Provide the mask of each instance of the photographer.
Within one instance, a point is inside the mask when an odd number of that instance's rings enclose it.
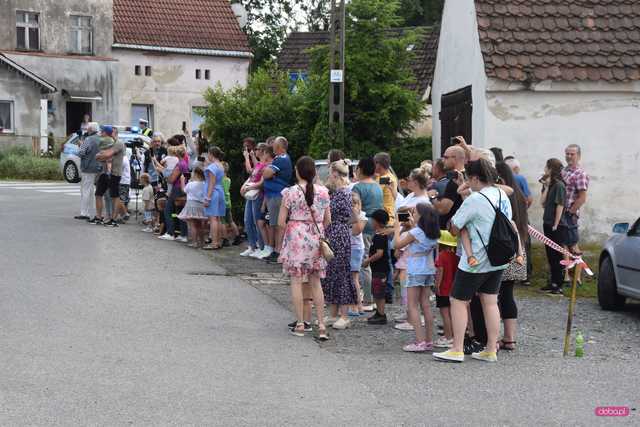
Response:
[[[150,148],[144,152],[144,156],[143,169],[145,173],[149,174],[151,184],[155,192],[157,192],[159,188],[159,184],[161,173],[158,168],[162,159],[167,155],[167,151],[164,145],[164,139],[163,134],[159,132],[155,132],[153,135]]]
[[[430,198],[433,205],[440,216],[440,226],[442,230],[446,229],[450,219],[453,217],[462,203],[462,197],[458,192],[458,187],[462,184],[464,179],[466,158],[465,150],[459,145],[451,145],[445,152],[443,157],[446,174],[448,180],[443,194],[439,195],[437,190],[431,190],[429,193]],[[463,137],[456,137],[461,139]]]

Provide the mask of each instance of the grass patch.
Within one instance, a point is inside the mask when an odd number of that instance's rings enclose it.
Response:
[[[531,287],[516,286],[516,292],[518,296],[539,296],[544,295],[539,289],[547,285],[549,274],[549,270],[545,250],[543,244],[534,244],[532,248],[533,274],[531,278]],[[595,298],[597,295],[597,283],[596,279],[598,272],[598,260],[601,249],[601,245],[597,244],[581,244],[580,247],[584,253],[583,258],[596,276],[590,277],[583,273],[582,280],[582,285],[577,288],[577,296],[583,298]]]
[[[59,163],[58,159],[50,157],[42,157],[34,156],[28,147],[18,146],[14,146],[0,149],[0,179],[35,180],[54,180],[59,181],[61,178],[61,173],[59,169]]]

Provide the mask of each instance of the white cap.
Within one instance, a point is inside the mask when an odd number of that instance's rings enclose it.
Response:
[[[139,121],[139,123],[148,124],[148,121],[146,119],[142,118],[140,118]]]

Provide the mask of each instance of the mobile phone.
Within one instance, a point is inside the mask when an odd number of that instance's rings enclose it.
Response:
[[[197,161],[202,162],[206,161],[205,160],[205,157],[203,156],[198,156],[197,159]]]
[[[398,213],[398,220],[401,222],[408,222],[410,219],[410,213],[408,212],[400,212],[402,213]]]
[[[458,171],[457,171],[453,170],[455,171],[450,171],[446,173],[446,178],[450,180],[455,180],[457,179],[459,174]]]
[[[186,131],[187,127],[186,121],[183,121],[182,124],[182,130],[185,131]]]
[[[382,185],[389,185],[391,183],[391,179],[388,177],[381,177],[379,180],[379,184]]]
[[[455,137],[451,137],[450,142],[451,145],[456,145],[461,143],[461,142],[458,136],[453,136]]]

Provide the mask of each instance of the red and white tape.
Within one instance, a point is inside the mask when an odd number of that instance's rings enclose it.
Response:
[[[569,258],[569,260],[564,260],[560,262],[566,269],[570,269],[580,264],[584,270],[588,275],[593,276],[594,274],[584,260],[579,256],[574,255],[564,248],[556,243],[539,231],[529,225],[528,230],[530,236],[540,241],[547,246],[561,253]]]

